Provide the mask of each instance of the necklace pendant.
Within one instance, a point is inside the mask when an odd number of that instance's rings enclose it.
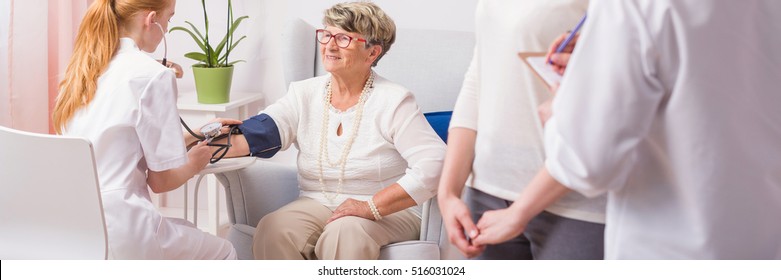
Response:
[[[329,128],[330,126],[329,120],[332,94],[331,81],[328,81],[326,85],[326,94],[324,101],[323,116],[320,139],[320,152],[318,160],[318,164],[320,168],[320,174],[319,181],[321,185],[321,191],[324,197],[332,201],[342,193],[346,162],[352,146],[356,138],[360,122],[362,118],[364,106],[368,97],[368,93],[373,89],[374,72],[370,72],[369,77],[365,84],[358,101],[356,108],[351,131],[350,136],[343,145],[340,159],[336,162],[331,162],[329,154],[327,136],[330,132]],[[338,185],[335,194],[329,195],[326,191],[326,186],[324,182],[323,165],[323,157],[331,168],[340,168],[340,176],[338,179]],[[340,118],[338,128],[342,133],[337,132],[337,136],[342,136],[345,132]]]

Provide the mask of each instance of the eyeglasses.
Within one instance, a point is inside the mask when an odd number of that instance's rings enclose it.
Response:
[[[340,33],[334,34],[327,30],[323,29],[316,29],[316,39],[319,43],[323,44],[327,44],[335,37],[337,46],[341,48],[347,48],[353,40],[366,43],[368,42],[362,38],[354,38],[346,34]]]

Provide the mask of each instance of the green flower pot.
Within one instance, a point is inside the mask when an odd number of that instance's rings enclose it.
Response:
[[[230,92],[233,72],[234,67],[209,68],[197,66],[192,66],[196,87],[197,97],[198,103],[211,104],[217,104],[230,102],[229,101]]]

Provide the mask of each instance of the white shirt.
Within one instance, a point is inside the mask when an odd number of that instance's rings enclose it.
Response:
[[[90,140],[94,148],[109,241],[110,257],[118,259],[164,259],[225,258],[232,248],[225,240],[216,241],[206,233],[161,216],[150,200],[146,179],[147,170],[162,171],[182,166],[188,161],[176,107],[177,89],[174,73],[139,50],[132,39],[122,37],[119,49],[106,70],[99,78],[94,98],[88,105],[77,112],[64,129],[64,135],[85,137]]]
[[[374,80],[374,87],[368,94],[357,135],[350,150],[344,170],[344,181],[340,195],[331,201],[321,192],[319,156],[323,129],[323,113],[326,93],[326,84],[330,78],[330,74],[292,83],[287,95],[264,110],[276,123],[280,132],[283,151],[293,144],[300,151],[297,158],[299,181],[302,195],[316,200],[333,210],[348,198],[367,200],[380,190],[397,182],[419,206],[435,195],[441,172],[446,146],[427,122],[410,91],[377,75]],[[340,160],[345,143],[353,133],[353,123],[356,113],[356,105],[343,112],[329,106],[329,118],[327,142],[325,146],[332,162]],[[341,167],[332,166],[323,158],[323,177],[329,197],[338,192],[338,180],[341,176]],[[340,137],[335,134],[340,122],[344,128]],[[420,207],[414,207],[409,209],[420,216]]]
[[[781,258],[781,122],[781,42],[781,1],[595,1],[589,9],[588,19],[553,106],[554,116],[546,127],[547,167],[557,180],[588,196],[609,193],[606,235],[606,259],[777,259]]]
[[[551,97],[545,86],[519,58],[518,52],[544,52],[555,38],[569,29],[573,28],[585,12],[588,1],[578,0],[485,0],[478,3],[476,15],[476,45],[474,55],[453,112],[450,128],[459,127],[477,131],[471,186],[493,196],[510,201],[517,199],[521,191],[542,167],[545,158],[542,137],[542,130],[537,114],[537,106]],[[582,195],[572,192],[545,210],[564,217],[604,224],[605,198],[587,199]]]

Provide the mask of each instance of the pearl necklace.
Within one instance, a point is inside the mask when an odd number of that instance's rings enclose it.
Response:
[[[341,194],[343,186],[344,176],[346,161],[354,141],[358,134],[359,125],[362,118],[365,103],[368,96],[368,92],[372,89],[375,76],[373,70],[366,82],[359,98],[352,127],[352,133],[343,147],[340,159],[336,162],[332,162],[329,156],[327,145],[327,139],[329,120],[329,106],[331,106],[332,91],[331,80],[329,80],[326,86],[327,93],[324,100],[323,117],[323,121],[321,130],[320,145],[320,152],[318,157],[319,173],[319,179],[322,194],[329,200],[333,200]],[[323,158],[333,168],[339,166],[340,170],[340,176],[338,179],[338,187],[335,195],[329,195],[326,191],[326,185],[324,181],[323,168]]]

